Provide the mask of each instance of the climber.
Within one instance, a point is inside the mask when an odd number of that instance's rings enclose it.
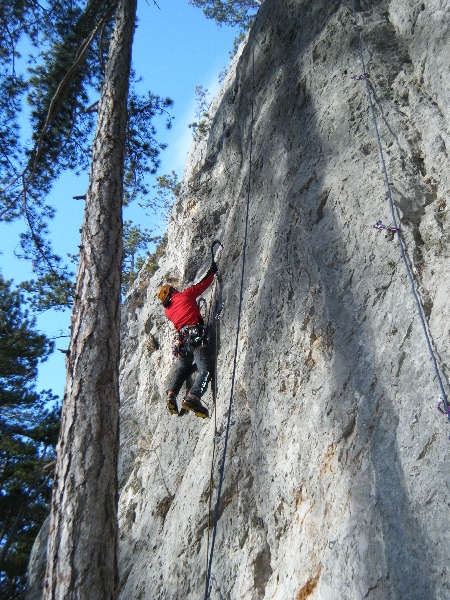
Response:
[[[213,363],[208,347],[206,327],[196,302],[197,297],[201,295],[211,284],[218,269],[214,260],[213,245],[211,266],[200,282],[180,292],[170,285],[165,285],[160,288],[157,295],[165,308],[165,313],[167,317],[174,325],[178,333],[178,345],[176,349],[180,364],[167,390],[168,397],[167,404],[170,413],[178,415],[178,408],[176,398],[183,384],[197,367],[198,374],[191,388],[182,403],[182,409],[194,412],[197,417],[205,418],[209,416],[208,409],[201,403],[200,399],[205,392],[212,375]]]

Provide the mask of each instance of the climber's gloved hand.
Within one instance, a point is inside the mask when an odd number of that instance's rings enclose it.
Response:
[[[218,268],[215,262],[216,261],[212,261],[210,266],[209,268],[202,279],[201,282],[205,281],[210,275],[214,273],[215,275],[218,271]]]

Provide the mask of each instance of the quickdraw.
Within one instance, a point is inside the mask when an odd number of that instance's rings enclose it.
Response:
[[[225,302],[222,302],[222,303],[214,319],[216,321],[220,320],[222,313],[222,312],[224,308]]]
[[[400,230],[398,227],[391,226],[387,226],[383,224],[381,220],[378,220],[376,224],[373,225],[373,228],[377,229],[378,231],[385,230],[392,232],[396,232]]]
[[[447,416],[448,415],[450,415],[450,411],[449,406],[446,400],[442,394],[441,394],[439,398],[439,401],[437,405],[437,409],[443,414]]]
[[[441,392],[441,398],[437,408],[442,412],[441,407],[441,401],[446,409],[445,413],[450,423],[450,411],[448,408],[448,402],[435,353],[433,349],[424,316],[421,301],[417,293],[413,276],[405,251],[400,234],[399,233],[398,238],[400,250],[416,305],[419,317],[421,322],[426,343],[438,382]],[[370,87],[366,80],[366,88],[375,131],[379,148],[382,168],[385,180],[394,226],[388,227],[384,226],[382,222],[378,221],[373,227],[379,230],[386,229],[392,232],[398,232],[399,228],[396,225],[395,208],[383,153],[382,145],[376,117],[373,105]],[[352,8],[354,19],[354,23],[358,39],[358,44],[363,72],[365,70],[365,65],[360,30],[357,24],[357,17],[354,0],[352,0]],[[369,74],[364,72],[361,77],[355,77],[355,79],[361,78],[366,79]]]
[[[369,73],[361,73],[363,74],[351,76],[351,79],[356,81],[358,80],[362,80],[366,79],[370,77]]]

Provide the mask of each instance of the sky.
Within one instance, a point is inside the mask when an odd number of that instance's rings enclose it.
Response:
[[[136,85],[138,93],[143,94],[150,91],[163,97],[169,97],[175,102],[171,113],[174,118],[170,131],[165,129],[164,117],[157,117],[154,122],[157,130],[157,140],[169,144],[161,154],[161,165],[156,175],[176,172],[181,180],[185,161],[192,139],[192,132],[187,125],[195,120],[195,85],[202,85],[210,90],[210,100],[219,89],[218,75],[230,61],[229,55],[236,32],[230,27],[218,27],[214,21],[206,19],[201,10],[188,4],[188,0],[157,0],[158,8],[152,0],[138,0],[138,23],[133,46],[133,68],[142,81]],[[87,188],[88,174],[77,176],[68,172],[57,181],[49,198],[49,203],[57,209],[56,218],[49,224],[54,250],[61,256],[77,254],[85,202],[73,200],[73,196],[85,194]],[[48,311],[37,317],[37,328],[50,337],[55,337],[56,349],[47,362],[40,366],[36,390],[50,389],[62,399],[65,381],[65,355],[57,350],[68,348],[68,337],[71,311],[62,312]],[[0,270],[4,277],[18,283],[33,277],[29,264],[17,258],[14,252],[18,247],[20,232],[26,230],[22,221],[10,224],[0,223]],[[131,219],[159,235],[163,234],[162,224],[154,217],[149,217],[136,203],[124,209],[124,219]]]

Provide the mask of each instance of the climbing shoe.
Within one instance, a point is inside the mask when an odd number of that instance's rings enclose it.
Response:
[[[202,418],[208,418],[209,414],[208,409],[200,402],[200,398],[194,395],[189,393],[187,397],[183,401],[182,406],[182,410],[189,410],[193,412],[197,417]]]
[[[172,391],[168,393],[167,406],[168,408],[170,413],[173,414],[178,415],[178,408],[175,395]]]

